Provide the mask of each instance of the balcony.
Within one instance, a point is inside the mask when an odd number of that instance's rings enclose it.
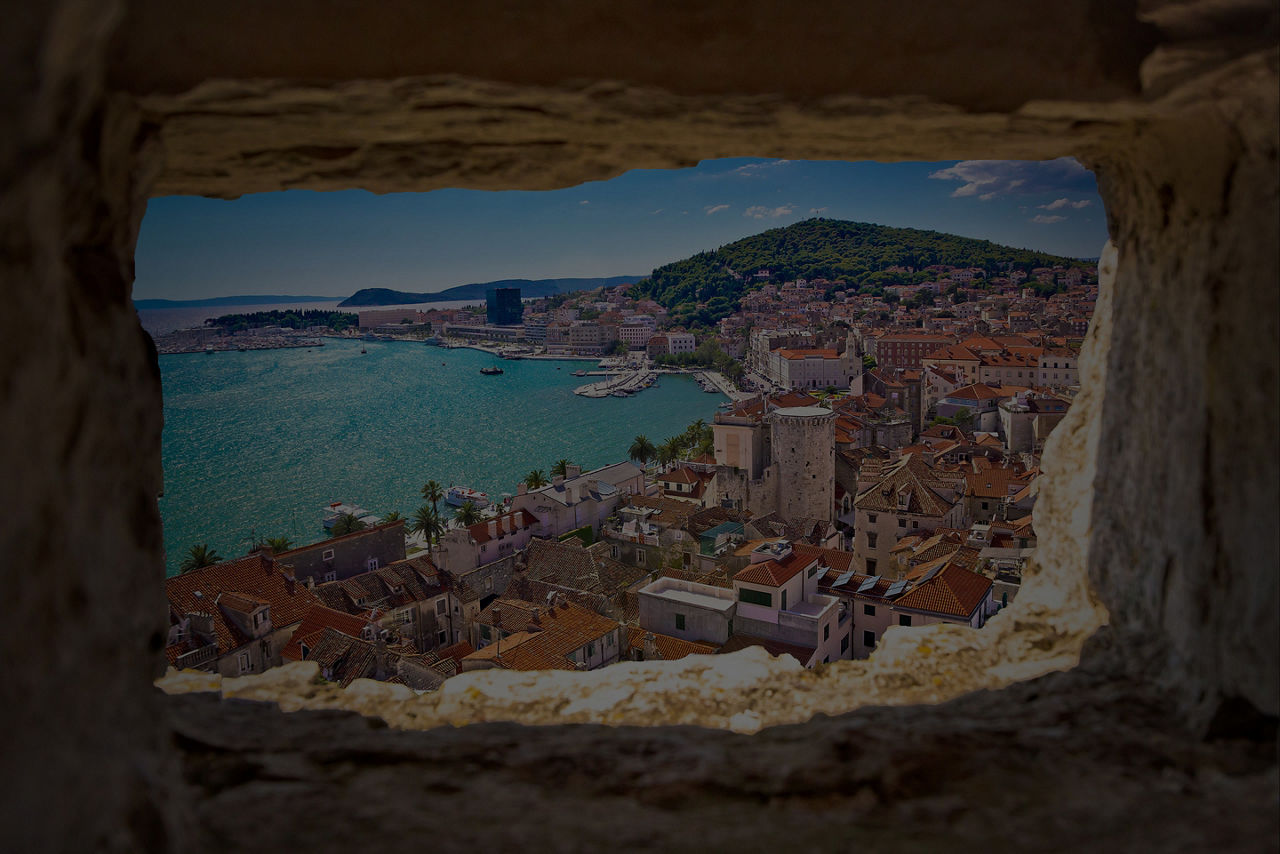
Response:
[[[201,669],[217,660],[217,646],[212,643],[178,656],[174,666],[179,670],[188,669]]]

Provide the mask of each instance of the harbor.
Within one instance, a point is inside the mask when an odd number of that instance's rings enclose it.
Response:
[[[657,372],[647,369],[638,369],[628,372],[607,374],[604,380],[580,386],[573,391],[575,395],[591,398],[601,398],[610,396],[621,397],[629,396],[651,386],[656,382]],[[593,376],[603,372],[592,372]]]

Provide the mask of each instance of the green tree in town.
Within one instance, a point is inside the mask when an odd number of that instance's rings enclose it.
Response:
[[[565,458],[561,458],[551,467],[550,472],[552,477],[560,476],[561,477],[567,477],[567,469],[573,462]]]
[[[207,543],[192,545],[180,566],[180,571],[184,573],[193,570],[219,563],[222,559],[216,550],[209,548]]]
[[[669,437],[658,447],[656,456],[657,460],[664,468],[669,466],[681,457],[684,447],[684,442],[683,437],[678,435]]]
[[[642,467],[646,465],[648,461],[654,458],[656,454],[656,449],[652,442],[643,435],[637,435],[629,449],[629,458],[640,463]]]
[[[527,488],[531,490],[539,488],[546,485],[548,481],[544,472],[538,468],[527,473],[523,481]]]
[[[336,520],[329,531],[329,536],[334,537],[341,536],[362,530],[367,527],[366,523],[352,514],[348,513],[344,513]]]
[[[423,503],[415,512],[409,521],[408,528],[411,533],[421,534],[429,544],[436,542],[443,531],[443,525],[437,511],[432,505]]]
[[[454,518],[461,527],[467,527],[483,520],[479,510],[473,502],[468,501],[459,507],[454,516]]]
[[[422,498],[430,503],[437,516],[439,515],[439,502],[444,498],[444,490],[441,484],[432,479],[427,481],[427,483],[422,487],[421,492]]]
[[[393,510],[383,515],[382,520],[383,524],[397,521],[402,521],[405,517],[398,511]]]
[[[294,544],[292,540],[287,537],[281,536],[266,539],[263,544],[268,551],[273,555],[281,554],[292,549]]]

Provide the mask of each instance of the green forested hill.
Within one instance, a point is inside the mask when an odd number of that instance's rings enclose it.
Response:
[[[827,219],[810,219],[787,227],[770,230],[659,268],[632,288],[631,295],[650,297],[668,309],[679,322],[694,326],[709,325],[735,311],[742,295],[763,283],[750,277],[758,270],[768,269],[774,282],[803,278],[843,279],[849,284],[865,289],[930,280],[929,273],[889,273],[884,270],[896,266],[920,269],[935,264],[984,268],[991,274],[1010,269],[1028,270],[1041,266],[1088,266],[1082,261],[938,232]]]

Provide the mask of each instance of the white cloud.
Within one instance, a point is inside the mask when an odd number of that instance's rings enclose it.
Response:
[[[820,207],[809,208],[809,215],[819,215],[826,212],[828,209],[827,205]]]
[[[1037,215],[1030,220],[1032,223],[1049,224],[1060,222],[1065,220],[1068,218],[1060,215]]]
[[[582,200],[578,203],[583,206],[589,205],[591,203],[587,200]]]
[[[727,210],[730,206],[727,204],[718,204],[716,205],[711,205],[704,208],[706,215],[711,215],[723,210]]]
[[[651,215],[656,215],[662,213],[664,209],[657,209],[653,211],[652,210]]]
[[[755,176],[765,171],[790,164],[791,160],[781,159],[745,164],[732,170],[727,174],[734,174],[742,176]]]
[[[1091,205],[1091,200],[1081,200],[1073,202],[1065,198],[1059,198],[1050,203],[1037,206],[1039,209],[1052,210],[1058,210],[1064,208],[1082,209]]]
[[[758,219],[773,218],[790,215],[794,213],[794,205],[788,204],[773,208],[763,205],[759,205],[748,207],[744,212],[744,216]]]
[[[1049,161],[991,161],[975,160],[958,162],[953,166],[930,173],[929,178],[961,182],[951,195],[954,199],[974,196],[983,201],[989,201],[1001,195],[1012,193],[1024,194],[1068,191],[1083,192],[1096,192],[1096,184],[1092,174],[1073,158],[1060,158]]]

